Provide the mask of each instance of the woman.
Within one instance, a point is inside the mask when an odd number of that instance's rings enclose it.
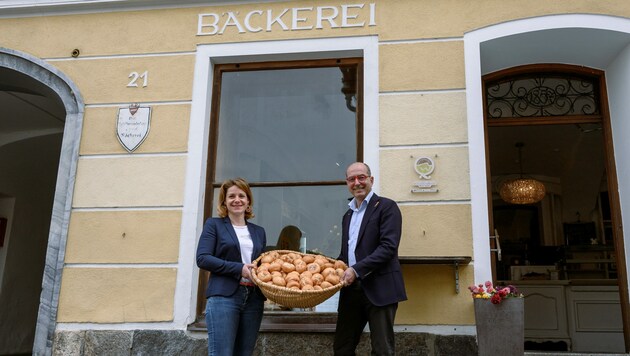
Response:
[[[293,225],[286,225],[281,231],[276,245],[278,250],[288,250],[299,251],[300,247],[300,241],[302,234],[301,230],[297,227]]]
[[[206,321],[208,333],[208,355],[251,355],[254,349],[262,317],[264,300],[262,293],[252,282],[251,273],[252,263],[262,252],[266,244],[266,236],[264,228],[246,221],[254,216],[252,212],[253,199],[249,185],[244,179],[239,178],[232,180],[227,180],[221,185],[217,208],[220,218],[210,218],[205,222],[197,250],[196,259],[198,267],[211,272],[205,295],[207,299],[206,312]]]
[[[301,230],[297,227],[293,225],[286,225],[281,231],[279,235],[278,240],[275,246],[268,246],[265,248],[265,252],[275,250],[285,250],[300,251],[300,241],[302,234]]]

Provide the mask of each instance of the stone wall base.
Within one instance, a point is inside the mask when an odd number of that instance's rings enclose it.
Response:
[[[85,330],[83,331],[56,331],[52,355],[74,356],[111,355],[207,355],[207,339],[204,334],[187,332],[179,330]],[[260,332],[253,356],[308,355],[315,355],[319,356],[332,355],[333,333],[278,333]],[[438,356],[442,355],[455,356],[477,355],[476,337],[468,335],[438,335],[426,333],[416,333],[398,332],[396,336],[397,355]],[[369,338],[369,334],[365,332],[357,349],[357,355],[369,355],[371,350]]]

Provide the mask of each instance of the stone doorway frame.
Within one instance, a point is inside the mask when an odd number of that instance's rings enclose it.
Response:
[[[56,322],[59,293],[64,262],[69,220],[71,211],[73,191],[79,154],[79,146],[84,114],[84,103],[77,87],[69,78],[57,69],[43,60],[20,51],[0,47],[0,66],[26,75],[38,81],[52,89],[59,97],[63,104],[66,113],[61,151],[56,183],[43,277],[33,350],[33,355],[52,355],[52,347]]]

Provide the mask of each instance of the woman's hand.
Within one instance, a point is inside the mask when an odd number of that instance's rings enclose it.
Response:
[[[252,268],[256,266],[253,264],[244,264],[242,270],[242,277],[248,279],[248,280],[252,280],[251,271]]]

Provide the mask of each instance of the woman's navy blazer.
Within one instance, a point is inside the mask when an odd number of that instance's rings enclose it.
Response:
[[[229,218],[210,218],[206,220],[197,249],[196,258],[197,266],[202,269],[211,272],[207,288],[205,292],[206,298],[210,296],[230,296],[235,293],[239,286],[243,265],[238,238]],[[247,222],[247,226],[253,242],[252,262],[259,257],[266,245],[266,237],[265,230],[260,226]]]

